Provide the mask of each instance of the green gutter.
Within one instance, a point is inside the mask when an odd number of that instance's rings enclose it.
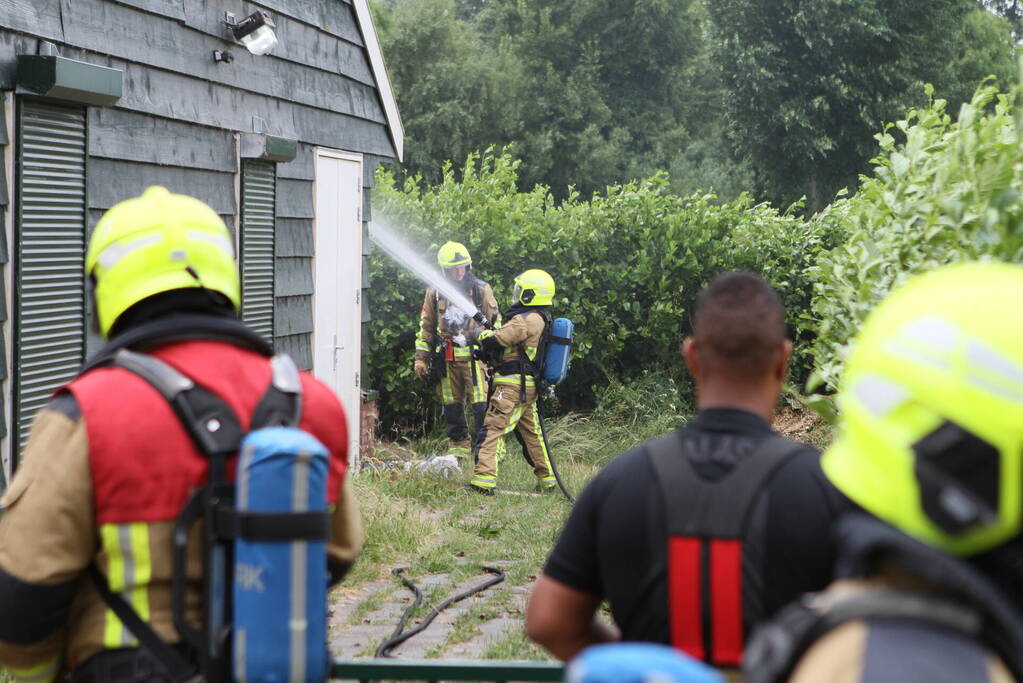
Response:
[[[120,70],[52,55],[18,55],[16,80],[18,93],[89,105],[108,106],[115,104],[121,98],[123,90],[123,74]]]

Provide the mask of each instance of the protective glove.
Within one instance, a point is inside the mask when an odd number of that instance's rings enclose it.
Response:
[[[425,361],[421,359],[415,359],[414,364],[414,372],[416,376],[420,379],[425,378],[428,373],[428,369],[427,365]]]
[[[481,344],[486,338],[493,336],[494,331],[489,329],[483,328],[476,328],[472,333],[474,340],[477,344]]]

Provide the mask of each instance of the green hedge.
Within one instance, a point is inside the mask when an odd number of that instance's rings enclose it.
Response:
[[[663,173],[639,182],[610,187],[589,199],[574,194],[557,204],[544,186],[525,193],[516,191],[518,162],[505,153],[472,154],[462,170],[446,166],[441,184],[429,187],[412,180],[399,188],[386,170],[378,173],[375,204],[430,260],[441,242],[452,239],[464,242],[473,254],[477,274],[490,281],[502,306],[508,303],[513,275],[531,266],[547,269],[557,281],[556,313],[574,319],[578,331],[570,379],[557,392],[563,409],[591,408],[603,387],[628,382],[649,370],[679,378],[678,343],[684,333],[697,292],[716,274],[737,268],[760,272],[782,293],[796,345],[793,367],[794,384],[835,390],[850,341],[871,308],[895,286],[913,274],[948,263],[981,258],[1023,262],[1023,151],[1019,134],[1020,114],[1009,95],[983,85],[955,118],[945,111],[945,101],[934,100],[878,133],[879,154],[853,196],[842,196],[820,213],[808,219],[742,198],[722,204],[712,195],[673,196]],[[371,259],[373,345],[370,358],[374,386],[382,391],[385,424],[429,425],[433,399],[411,377],[411,352],[423,287],[380,254]]]
[[[626,382],[650,368],[679,372],[678,345],[698,291],[717,273],[738,268],[760,271],[781,291],[791,312],[807,310],[813,285],[806,275],[819,250],[833,246],[839,233],[829,222],[808,223],[763,204],[754,204],[746,197],[721,205],[713,195],[675,196],[668,191],[668,179],[663,173],[640,182],[611,187],[587,200],[575,194],[556,204],[544,186],[525,193],[516,191],[518,162],[507,154],[490,152],[471,156],[462,170],[446,166],[442,183],[429,188],[411,180],[400,188],[386,171],[379,172],[374,196],[376,219],[394,223],[431,261],[439,244],[449,239],[465,242],[473,255],[476,274],[492,283],[500,305],[508,305],[513,277],[528,267],[547,269],[557,281],[556,314],[574,319],[577,335],[570,378],[557,392],[564,409],[592,408],[597,391],[613,381]],[[411,348],[424,288],[380,253],[371,258],[372,349],[370,359],[372,382],[381,391],[384,422],[422,424],[431,400],[411,376]],[[804,320],[798,314],[791,317],[795,333],[805,337]],[[804,353],[797,360],[798,371],[804,374],[809,366]]]
[[[887,127],[877,138],[880,146],[873,177],[865,178],[855,196],[834,203],[814,221],[845,225],[849,235],[843,243],[822,256],[807,274],[815,281],[810,326],[817,334],[811,352],[815,360],[816,378],[836,389],[849,344],[870,309],[892,289],[911,275],[950,263],[981,258],[1023,262],[1022,196],[1023,153],[1019,133],[1019,111],[1014,111],[1011,95],[1000,93],[993,87],[981,87],[971,102],[963,105],[955,119],[946,112],[944,100],[933,100],[928,107],[911,111],[907,118]],[[1016,315],[1017,302],[1007,302],[1006,315]]]

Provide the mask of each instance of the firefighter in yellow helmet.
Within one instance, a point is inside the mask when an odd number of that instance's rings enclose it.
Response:
[[[420,317],[420,326],[415,342],[414,371],[418,378],[436,381],[438,394],[442,401],[449,442],[447,454],[467,459],[471,452],[471,442],[465,414],[464,402],[470,401],[477,442],[481,439],[487,392],[487,377],[481,364],[472,358],[473,334],[479,326],[467,313],[447,300],[435,287],[426,290]],[[473,274],[471,257],[465,246],[450,240],[439,249],[437,259],[445,277],[459,290],[494,324],[499,323],[499,310],[491,286]]]
[[[341,579],[361,547],[361,526],[345,475],[347,458],[346,414],[329,388],[275,355],[268,341],[236,319],[241,297],[232,239],[221,217],[199,200],[152,186],[141,196],[118,203],[101,218],[91,237],[85,260],[100,331],[108,343],[37,413],[17,472],[0,500],[0,663],[21,681],[85,681],[192,680],[193,652],[181,642],[172,607],[173,583],[182,577],[189,619],[198,624],[205,572],[201,543],[188,543],[183,577],[175,573],[172,555],[176,519],[194,491],[207,482],[210,463],[195,446],[165,396],[117,361],[130,349],[138,359],[158,359],[181,374],[173,377],[175,389],[199,387],[225,403],[244,426],[255,422],[273,377],[287,379],[302,428],[314,435],[330,452],[328,501],[332,506],[327,554],[331,583]],[[115,611],[115,597],[140,621],[129,629]],[[160,642],[179,644],[167,655],[154,646]]]
[[[544,332],[551,322],[550,308],[555,292],[554,279],[544,270],[530,269],[515,278],[512,307],[504,313],[504,325],[495,331],[483,330],[478,333],[482,353],[490,359],[494,368],[493,386],[484,421],[485,434],[477,454],[477,460],[470,484],[470,490],[492,495],[497,483],[498,465],[504,454],[505,436],[513,431],[517,431],[537,479],[537,491],[552,491],[557,483],[548,454],[537,407],[537,387],[541,373],[539,354]]]
[[[822,467],[834,485],[869,514],[853,513],[838,521],[835,535],[838,543],[837,581],[826,591],[790,607],[757,634],[744,656],[747,683],[891,681],[929,683],[1023,681],[1023,324],[1023,317],[1011,310],[1023,297],[1023,268],[1010,264],[975,263],[945,267],[915,278],[889,296],[867,319],[849,355],[840,395],[841,421],[838,437],[822,457]]]

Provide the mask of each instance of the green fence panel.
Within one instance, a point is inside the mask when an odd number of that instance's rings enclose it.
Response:
[[[449,681],[493,681],[497,682],[518,681],[526,682],[541,681],[562,681],[564,668],[562,663],[522,661],[475,661],[359,659],[335,660],[332,671],[332,679],[379,680]]]

